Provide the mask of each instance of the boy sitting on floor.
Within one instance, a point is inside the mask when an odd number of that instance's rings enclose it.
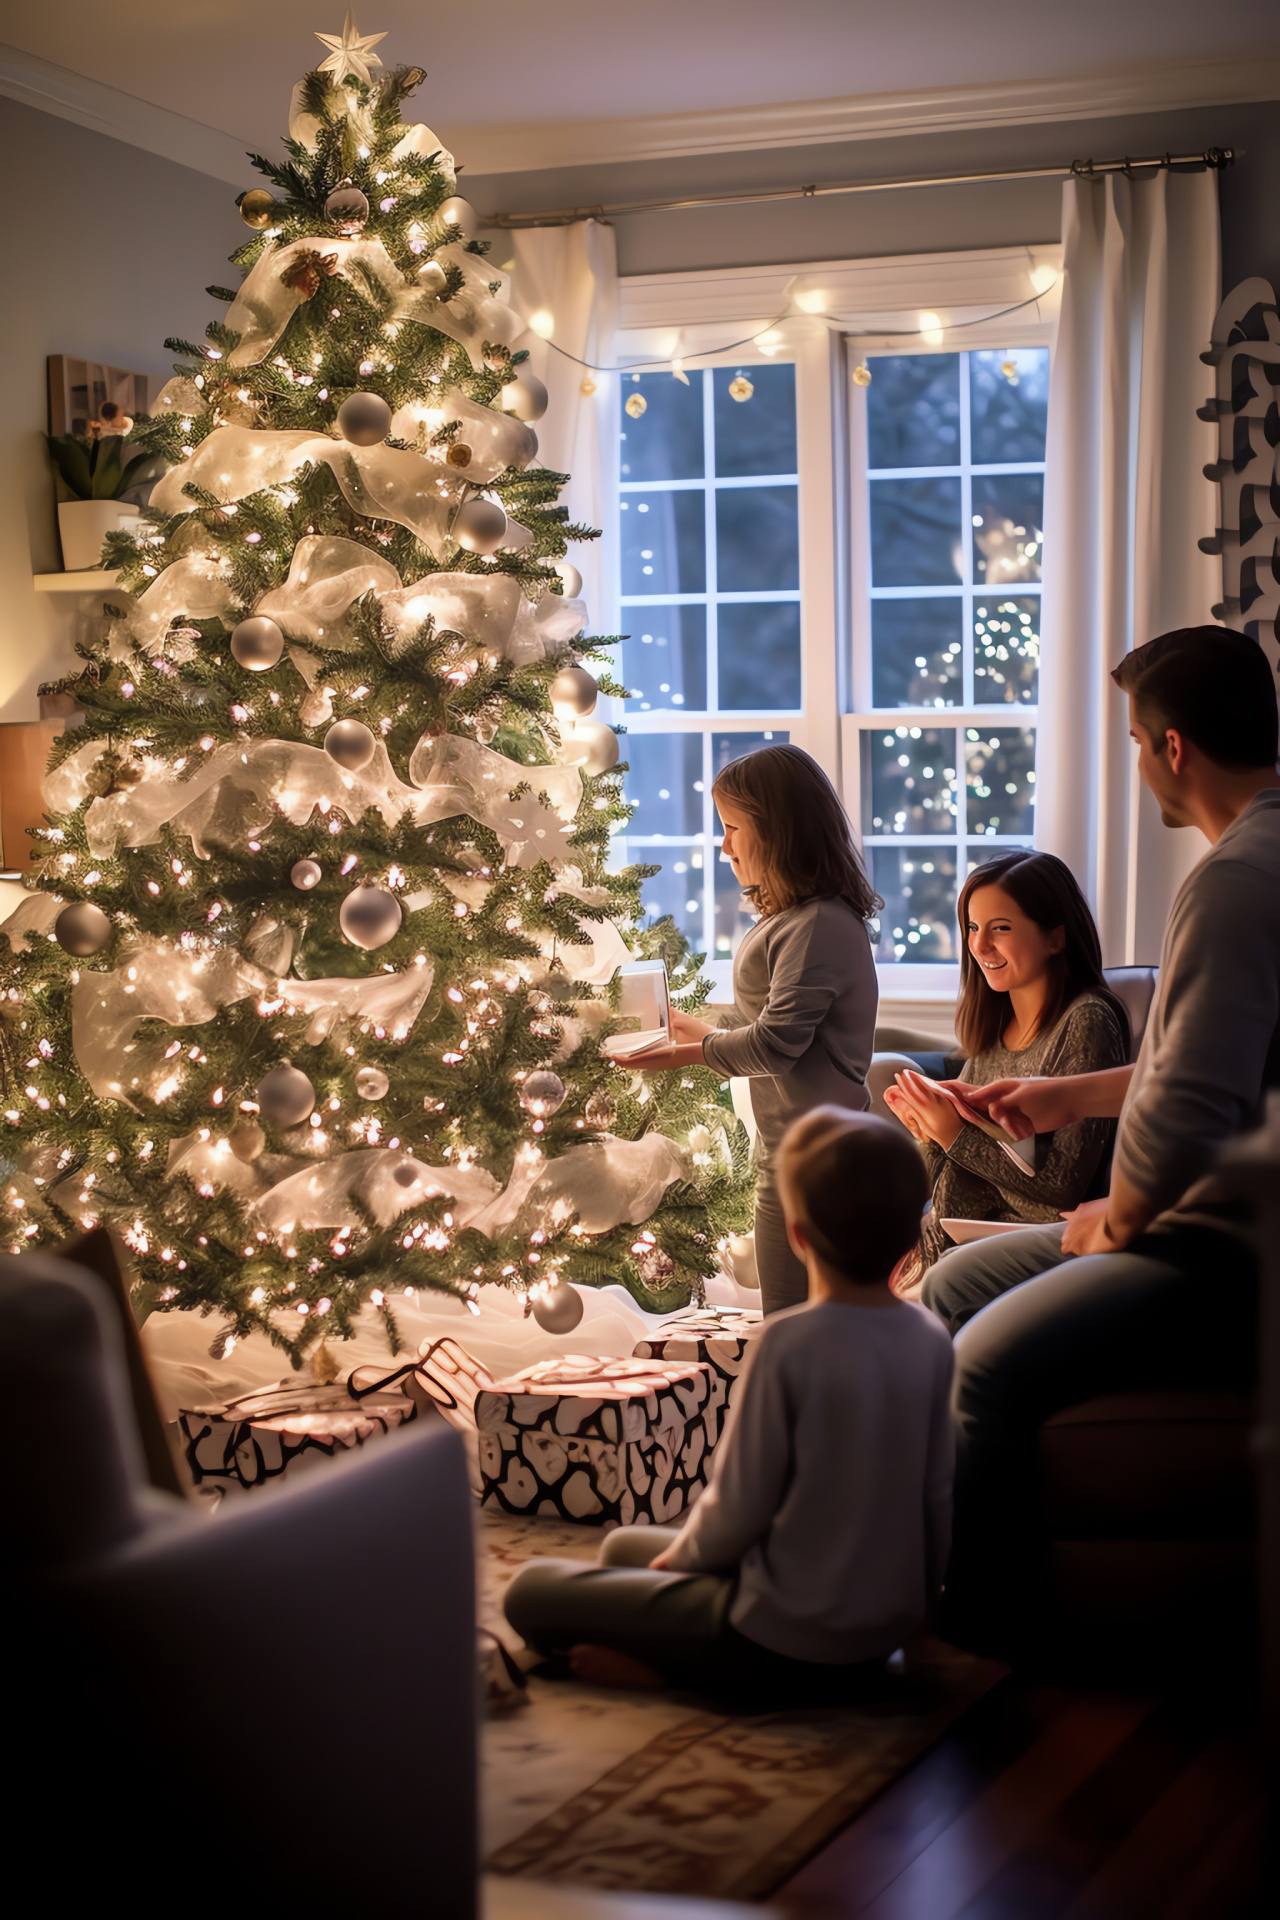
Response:
[[[797,1120],[780,1144],[777,1171],[789,1238],[808,1271],[808,1302],[768,1318],[755,1337],[706,1491],[682,1528],[628,1527],[609,1535],[596,1565],[561,1559],[530,1561],[511,1581],[504,1602],[507,1620],[539,1653],[567,1656],[576,1676],[600,1684],[627,1686],[687,1685],[745,1696],[830,1699],[856,1676],[864,1678],[923,1627],[939,1591],[949,1546],[953,1442],[949,1403],[952,1363],[947,1335],[929,1312],[895,1297],[888,1283],[896,1263],[915,1243],[929,1189],[920,1156],[907,1134],[879,1119],[824,1105]]]

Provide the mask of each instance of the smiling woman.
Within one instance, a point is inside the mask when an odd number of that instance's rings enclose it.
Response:
[[[1128,1056],[1128,1023],[1123,1008],[1104,983],[1096,926],[1071,871],[1053,855],[1013,851],[973,871],[962,889],[958,910],[962,958],[957,1033],[967,1058],[959,1082],[978,1086],[989,1078],[1054,1076],[1122,1065]],[[945,1093],[917,1075],[903,1074],[885,1094],[885,1102],[922,1145],[933,1184],[933,1201],[917,1253],[899,1283],[910,1288],[952,1243],[941,1222],[957,1219],[1034,1224],[1052,1222],[1084,1201],[1111,1139],[1113,1122],[1094,1118],[1036,1138],[1021,1166],[1002,1145],[962,1117]]]

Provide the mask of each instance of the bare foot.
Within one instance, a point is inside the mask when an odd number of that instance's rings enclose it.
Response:
[[[662,1676],[641,1662],[621,1652],[601,1646],[583,1643],[571,1648],[569,1654],[570,1667],[575,1676],[590,1684],[632,1690],[657,1690],[667,1685]]]

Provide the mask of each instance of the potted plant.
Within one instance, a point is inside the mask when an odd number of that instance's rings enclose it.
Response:
[[[103,419],[92,421],[87,435],[46,436],[61,486],[68,497],[59,499],[58,515],[64,567],[68,571],[98,568],[104,540],[110,531],[131,530],[140,517],[140,501],[161,469],[154,455],[146,451],[124,460],[124,439],[134,423],[110,402],[102,408]]]

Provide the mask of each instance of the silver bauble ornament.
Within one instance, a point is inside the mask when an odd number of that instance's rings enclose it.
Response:
[[[573,722],[572,729],[565,730],[558,758],[561,764],[575,766],[590,776],[598,776],[608,771],[617,764],[620,754],[618,736],[605,724],[588,720]]]
[[[265,671],[275,666],[280,659],[284,648],[284,634],[275,621],[263,616],[254,616],[241,621],[233,630],[230,640],[230,650],[233,657],[241,666],[253,671]]]
[[[388,889],[367,883],[355,888],[343,901],[339,914],[340,927],[346,938],[353,944],[365,950],[374,950],[383,946],[399,932],[403,916],[399,901]]]
[[[491,554],[502,544],[507,532],[507,515],[500,505],[478,496],[473,496],[462,503],[453,521],[452,536],[457,544],[468,551],[480,554]]]
[[[283,1064],[270,1070],[257,1085],[256,1094],[262,1115],[272,1125],[283,1129],[297,1125],[306,1120],[315,1108],[315,1089],[306,1074],[289,1064]]]
[[[340,765],[350,771],[358,771],[367,766],[373,757],[377,744],[376,738],[369,728],[359,721],[348,719],[333,724],[325,735],[324,750]]]
[[[413,1160],[406,1160],[397,1166],[393,1171],[393,1178],[396,1183],[405,1188],[410,1188],[418,1184],[420,1180],[419,1168]]]
[[[604,1131],[612,1129],[617,1117],[617,1104],[613,1097],[602,1089],[597,1089],[588,1099],[584,1112],[584,1117],[588,1126]]]
[[[337,430],[350,443],[361,446],[371,446],[385,440],[390,430],[393,411],[382,396],[368,392],[358,392],[349,396],[339,408],[336,418]]]
[[[234,1128],[228,1137],[228,1143],[234,1156],[243,1163],[250,1164],[262,1154],[266,1144],[266,1136],[262,1128],[254,1122],[243,1121]]]
[[[582,717],[591,713],[595,707],[598,693],[598,685],[593,675],[583,667],[575,665],[564,669],[551,681],[549,692],[552,705],[557,712],[562,711],[574,717]]]
[[[520,1105],[539,1118],[545,1118],[555,1113],[567,1098],[567,1090],[561,1078],[551,1070],[539,1070],[529,1074],[520,1087],[519,1093]]]
[[[297,889],[303,891],[310,891],[318,885],[323,877],[323,870],[319,862],[309,857],[296,861],[290,871],[291,884]]]
[[[58,944],[69,954],[75,957],[89,957],[102,949],[110,938],[112,927],[110,919],[101,909],[91,902],[78,902],[65,907],[57,916],[53,929]]]
[[[565,559],[555,562],[555,571],[559,576],[563,584],[564,598],[576,598],[582,593],[583,579],[581,573],[572,563]]]
[[[338,228],[341,233],[351,236],[361,233],[368,219],[370,209],[367,197],[348,180],[341,183],[327,198],[324,205],[325,214]]]
[[[550,1286],[545,1294],[534,1299],[532,1303],[532,1315],[542,1329],[553,1334],[567,1334],[577,1327],[583,1316],[583,1302],[579,1293],[567,1283],[558,1280]]]
[[[379,1068],[368,1066],[358,1070],[355,1079],[356,1092],[363,1101],[378,1101],[385,1097],[389,1089],[390,1083],[388,1075]]]
[[[478,224],[478,217],[474,208],[464,197],[454,195],[444,201],[438,211],[437,218],[443,226],[457,229],[467,242],[474,240]]]
[[[527,424],[542,418],[547,410],[549,399],[546,384],[523,362],[514,372],[511,379],[502,388],[499,396],[502,407]]]

